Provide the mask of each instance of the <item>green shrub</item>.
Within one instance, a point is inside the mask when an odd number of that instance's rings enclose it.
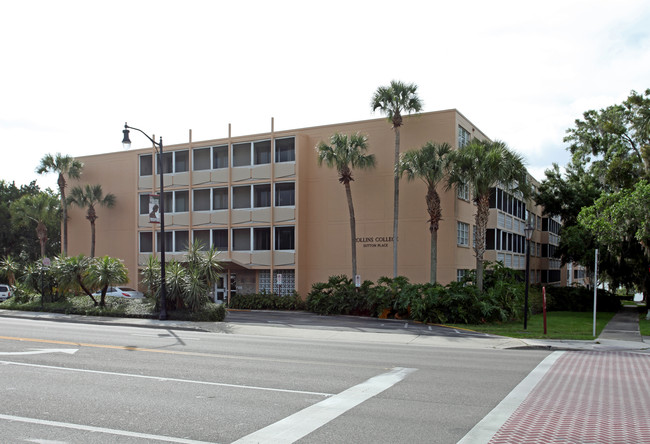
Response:
[[[366,280],[358,289],[350,278],[344,275],[339,275],[330,277],[327,283],[316,283],[312,285],[312,289],[307,296],[306,304],[308,310],[319,314],[326,315],[342,314],[349,315],[368,315],[372,312],[369,303],[374,296],[370,297],[372,282]]]
[[[230,298],[229,308],[238,309],[263,310],[304,310],[306,306],[305,303],[295,291],[292,295],[280,296],[275,294],[262,292],[264,293],[245,294],[238,294]]]
[[[584,287],[546,287],[547,303],[547,311],[589,311],[593,310],[593,289],[588,289]],[[617,312],[621,307],[620,299],[614,294],[602,289],[597,289],[597,311],[602,312]]]

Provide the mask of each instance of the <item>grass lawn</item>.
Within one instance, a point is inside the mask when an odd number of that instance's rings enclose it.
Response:
[[[640,314],[640,320],[639,324],[641,335],[646,336],[650,336],[650,320],[646,320],[646,313],[644,310],[644,312]]]
[[[528,319],[527,331],[523,329],[523,320],[515,322],[469,325],[463,324],[452,324],[451,326],[492,334],[516,338],[537,339],[556,339],[589,340],[596,339],[592,336],[593,328],[593,312],[547,312],[547,335],[543,331],[543,314],[534,315]],[[597,313],[596,337],[598,336],[607,323],[611,320],[615,313]]]

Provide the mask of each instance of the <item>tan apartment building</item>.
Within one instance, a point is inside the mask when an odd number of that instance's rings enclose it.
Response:
[[[386,118],[369,120],[275,132],[272,118],[269,133],[233,136],[229,125],[227,138],[195,142],[190,131],[187,142],[164,147],[166,258],[182,261],[189,241],[198,240],[218,248],[225,272],[215,288],[215,299],[223,300],[236,293],[270,292],[288,294],[295,290],[304,297],[315,282],[325,281],[330,275],[351,274],[349,217],[344,187],[338,182],[336,170],[318,166],[315,146],[337,132],[367,134],[369,151],[376,156],[376,169],[353,172],[352,193],[356,213],[358,273],[364,281],[392,275],[392,239],[394,132]],[[131,285],[138,286],[138,269],[160,250],[159,225],[150,223],[150,195],[157,195],[159,181],[156,150],[152,147],[77,158],[85,164],[81,183],[101,184],[104,192],[116,195],[116,206],[110,209],[98,208],[96,254],[122,258],[129,270]],[[531,252],[531,282],[562,283],[560,261],[550,258],[559,241],[559,221],[542,217],[541,210],[497,188],[492,195],[486,258],[516,269],[525,269],[525,217],[535,221]],[[443,216],[438,235],[438,281],[445,284],[460,278],[476,265],[472,247],[475,209],[468,189],[446,190],[443,183],[439,187]],[[430,266],[428,229],[424,183],[408,182],[404,179],[400,184],[399,273],[414,282],[428,282]],[[486,140],[487,136],[455,109],[409,116],[401,130],[401,151],[419,148],[428,141],[445,142],[457,148],[475,137]],[[69,210],[69,254],[89,253],[90,227],[81,209]]]

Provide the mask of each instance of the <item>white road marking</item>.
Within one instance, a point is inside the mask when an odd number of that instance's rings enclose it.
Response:
[[[60,353],[73,354],[79,350],[77,349],[37,349],[37,350],[18,352],[0,352],[0,356],[30,355],[41,354],[56,353]]]
[[[189,340],[200,341],[201,339],[200,338],[190,337],[177,337],[173,335],[165,334],[137,334],[133,333],[135,334],[131,334],[131,336],[142,337],[152,338],[163,339],[179,339],[184,341]]]
[[[189,444],[206,444],[206,442],[166,436],[156,435],[112,429],[68,423],[30,418],[20,417],[0,414],[0,419],[11,421],[56,427],[101,433],[152,440],[176,443]]]
[[[374,377],[364,382],[298,412],[277,422],[237,440],[232,444],[251,444],[264,443],[285,444],[293,443],[358,405],[386,390],[405,378],[409,374],[417,370],[413,368],[401,368],[397,367],[386,373]]]
[[[232,384],[204,381],[201,381],[153,376],[93,370],[62,367],[34,364],[6,361],[0,361],[0,365],[12,365],[37,368],[74,372],[126,377],[145,379],[149,379],[164,382],[175,382],[202,385],[216,386],[234,388],[247,389],[265,391],[279,392],[297,394],[302,394],[325,397],[333,396],[328,393],[315,392],[264,387]]]
[[[486,416],[460,440],[457,444],[487,443],[510,417],[521,404],[537,384],[564,352],[565,351],[555,351],[549,355],[523,380]]]

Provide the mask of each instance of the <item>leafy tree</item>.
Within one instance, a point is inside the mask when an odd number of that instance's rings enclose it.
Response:
[[[323,162],[328,168],[336,168],[339,176],[339,182],[343,184],[345,188],[349,212],[351,241],[352,267],[352,273],[353,279],[357,274],[356,241],[356,224],[350,182],[354,180],[352,174],[352,169],[372,169],[375,165],[375,155],[366,153],[368,149],[367,141],[367,137],[358,133],[350,136],[337,133],[331,136],[329,145],[321,141],[316,148],[318,153],[318,164],[322,166]]]
[[[400,81],[392,80],[389,86],[380,86],[373,95],[371,102],[371,106],[374,112],[378,109],[383,113],[387,115],[388,120],[392,123],[395,134],[395,147],[394,166],[395,170],[394,185],[394,213],[393,236],[393,276],[395,279],[398,275],[398,228],[399,206],[399,176],[398,171],[399,167],[400,145],[400,128],[403,123],[402,113],[409,114],[413,112],[420,112],[422,108],[422,103],[417,94],[417,85],[412,83],[406,84]]]
[[[630,204],[640,206],[627,199],[640,181],[650,179],[650,88],[642,94],[632,91],[624,102],[598,110],[585,111],[582,119],[577,119],[573,128],[568,129],[565,140],[573,157],[564,175],[560,175],[558,167],[546,172],[547,178],[542,185],[536,201],[543,205],[547,214],[563,216],[563,230],[559,252],[565,262],[575,260],[590,268],[593,261],[593,248],[599,248],[599,271],[608,275],[614,287],[621,285],[629,287],[635,284],[644,289],[647,298],[649,287],[646,283],[648,276],[647,253],[638,239],[636,223],[621,223],[616,229],[618,236],[615,241],[604,228],[612,220],[613,214],[603,206],[611,204],[614,210],[621,214],[621,205]],[[578,218],[581,208],[584,212]]]
[[[20,227],[29,228],[35,225],[35,229],[40,246],[40,253],[41,257],[46,257],[46,247],[48,239],[48,225],[59,219],[60,209],[57,197],[50,193],[44,192],[34,195],[25,195],[11,205],[12,220],[16,227]]]
[[[527,179],[527,171],[524,165],[522,157],[510,150],[504,142],[500,141],[491,142],[473,139],[470,143],[449,154],[451,167],[446,189],[457,186],[469,185],[474,197],[474,201],[477,205],[475,219],[476,235],[474,245],[474,250],[476,258],[476,283],[479,290],[483,291],[483,256],[485,252],[485,245],[486,231],[489,213],[489,197],[491,189],[498,186],[503,187],[510,192],[521,193],[525,198],[531,193]]]
[[[10,183],[0,180],[0,255],[5,256],[11,255],[18,258],[23,253],[32,259],[36,259],[39,254],[39,247],[32,242],[33,236],[30,230],[25,230],[25,227],[20,226],[13,221],[13,217],[11,209],[11,205],[25,195],[35,195],[41,192],[35,181],[27,185],[16,186],[14,181]],[[48,224],[48,230],[53,238],[57,237],[60,229],[60,224]]]
[[[67,255],[68,238],[67,221],[67,207],[68,203],[66,199],[65,189],[67,185],[66,177],[76,179],[80,177],[83,166],[81,162],[67,155],[62,155],[56,152],[56,155],[46,154],[41,160],[41,162],[35,171],[39,174],[50,173],[58,173],[58,179],[57,183],[59,190],[62,213],[61,217],[63,222],[63,254]]]
[[[104,196],[101,185],[87,185],[85,187],[77,186],[72,189],[68,202],[74,204],[83,209],[87,209],[86,219],[89,220],[91,227],[91,243],[90,258],[94,257],[95,251],[95,223],[98,218],[95,207],[98,205],[110,208],[115,205],[115,196],[111,193]]]
[[[443,179],[448,167],[448,156],[452,150],[451,146],[446,143],[439,144],[427,142],[422,148],[403,153],[400,158],[399,171],[400,177],[405,173],[409,181],[419,178],[427,185],[426,201],[429,218],[429,227],[431,236],[430,243],[430,283],[436,283],[437,261],[437,234],[439,227],[439,223],[442,218],[442,211],[439,194],[436,189],[437,184]]]
[[[92,260],[88,270],[88,280],[93,286],[101,289],[101,296],[99,306],[105,307],[105,298],[107,290],[109,286],[128,282],[128,271],[126,267],[120,259],[106,256]]]

